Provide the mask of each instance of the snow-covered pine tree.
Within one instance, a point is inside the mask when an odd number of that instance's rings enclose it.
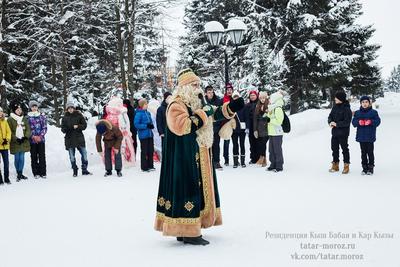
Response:
[[[400,65],[397,65],[399,66],[393,68],[390,75],[387,79],[385,83],[385,91],[392,92],[400,92]]]

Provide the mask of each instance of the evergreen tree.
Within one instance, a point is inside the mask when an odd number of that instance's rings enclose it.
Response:
[[[391,92],[400,92],[400,65],[399,65],[392,70],[390,75],[385,84],[385,90]]]

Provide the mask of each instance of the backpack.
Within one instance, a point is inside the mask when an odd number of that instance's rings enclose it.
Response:
[[[291,125],[289,117],[287,116],[282,107],[283,115],[284,113],[284,118],[282,124],[282,129],[284,133],[289,133],[291,130]],[[275,113],[275,110],[274,111]]]
[[[284,133],[289,133],[291,130],[291,126],[289,118],[284,111],[284,118],[282,124],[282,128]]]

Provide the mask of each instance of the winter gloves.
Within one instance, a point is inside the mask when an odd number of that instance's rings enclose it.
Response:
[[[372,125],[372,120],[368,119],[362,120],[364,119],[361,119],[358,121],[360,127],[361,126],[368,126]]]
[[[17,138],[17,142],[20,146],[27,138],[25,137],[21,137],[23,138]]]
[[[152,123],[148,123],[147,126],[148,129],[154,129],[154,125]]]
[[[229,109],[233,112],[236,112],[241,110],[244,106],[245,105],[244,100],[241,96],[240,98],[233,100],[232,99],[228,105]]]
[[[214,114],[214,110],[212,106],[208,104],[206,104],[203,108],[203,110],[206,114],[208,117],[213,115]]]

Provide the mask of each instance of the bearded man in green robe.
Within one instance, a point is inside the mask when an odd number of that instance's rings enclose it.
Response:
[[[208,245],[208,241],[202,238],[201,229],[222,224],[220,204],[215,170],[212,163],[211,149],[213,142],[213,120],[227,120],[219,133],[223,139],[227,139],[235,126],[234,113],[244,107],[243,97],[224,104],[222,107],[215,107],[205,104],[203,96],[204,94],[200,87],[200,80],[191,69],[185,69],[178,74],[178,84],[166,112],[167,127],[165,133],[160,180],[157,203],[157,212],[155,224],[155,229],[167,236],[176,236],[178,241],[195,245]]]

